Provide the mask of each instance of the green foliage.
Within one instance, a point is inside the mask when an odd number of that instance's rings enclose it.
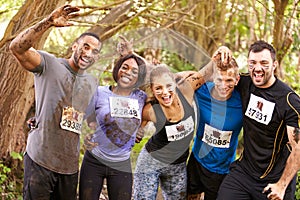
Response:
[[[170,67],[172,72],[176,73],[177,72],[193,70],[196,70],[194,66],[187,62],[182,58],[179,55],[172,53],[164,51],[164,56],[162,56],[163,58],[162,62],[166,64]]]
[[[11,169],[6,166],[1,162],[0,163],[0,185],[4,185],[2,184],[7,180],[7,176],[11,171]]]
[[[0,0],[0,23],[5,22],[13,16],[18,10],[22,4],[23,1],[21,0],[7,1],[9,0]]]
[[[297,58],[296,54],[290,53],[284,59],[282,64],[285,70],[285,79],[284,81],[289,85],[300,95],[300,80],[299,73],[297,66]]]
[[[296,200],[300,200],[300,171],[298,171],[297,182],[296,188],[295,197]]]
[[[22,153],[12,152],[11,151],[10,155],[13,159],[17,159],[21,161],[23,160],[23,154]]]
[[[141,143],[135,143],[134,147],[132,148],[131,155],[131,160],[133,171],[134,171],[136,164],[137,159],[140,152],[150,137],[145,137],[139,142]]]
[[[22,181],[22,177],[18,177],[14,174],[16,170],[13,169],[7,166],[1,161],[0,162],[0,197],[1,199],[12,200],[21,200],[22,198],[22,184],[19,183]],[[12,152],[11,155],[13,159],[23,160],[22,154],[16,153],[17,152]]]

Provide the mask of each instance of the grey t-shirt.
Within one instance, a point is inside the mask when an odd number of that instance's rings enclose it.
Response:
[[[39,50],[42,60],[41,65],[37,67],[34,73],[36,104],[36,112],[37,128],[30,132],[28,137],[26,150],[31,159],[38,164],[54,172],[65,174],[73,174],[78,171],[78,167],[80,143],[79,143],[82,121],[88,106],[96,90],[97,86],[96,78],[86,73],[78,74],[71,69],[66,59],[61,58],[57,58],[50,54]]]

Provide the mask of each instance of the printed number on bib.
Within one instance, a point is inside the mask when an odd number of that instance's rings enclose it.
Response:
[[[190,117],[183,121],[175,125],[165,126],[167,127],[165,127],[168,139],[168,141],[175,141],[180,140],[184,138],[190,134],[193,133],[194,129],[194,122],[192,117],[190,115]]]
[[[232,131],[223,131],[215,128],[207,124],[205,124],[204,130],[204,134],[202,140],[204,142],[213,147],[225,148],[229,148],[231,138],[232,134]]]
[[[65,130],[71,131],[78,134],[81,134],[81,130],[83,121],[84,113],[82,113],[76,110],[72,107],[68,107],[70,106],[63,108],[62,116],[60,124],[61,128]]]
[[[112,117],[134,118],[140,119],[141,118],[140,116],[138,100],[137,99],[133,99],[121,97],[109,97],[110,102],[111,114]]]
[[[250,99],[245,115],[252,119],[256,120],[258,122],[263,124],[268,125],[271,120],[273,113],[275,105],[275,103],[268,101],[264,99],[253,94],[251,94]]]

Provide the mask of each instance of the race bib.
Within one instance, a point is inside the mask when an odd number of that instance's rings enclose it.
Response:
[[[63,108],[62,116],[60,124],[61,128],[65,130],[71,131],[78,134],[81,134],[81,130],[84,116],[84,113],[82,113],[76,110],[72,107],[68,107],[70,106]]]
[[[245,115],[252,119],[253,119],[258,122],[263,124],[268,125],[271,120],[273,113],[275,105],[275,103],[268,101],[262,98],[255,95],[251,94],[247,109]]]
[[[167,135],[168,141],[175,141],[180,140],[192,133],[193,133],[194,129],[194,122],[192,117],[190,116],[189,118],[175,125],[165,126],[166,131]]]
[[[109,97],[110,102],[111,116],[114,117],[133,118],[141,119],[139,108],[138,100],[137,99],[133,99],[121,97]]]
[[[232,131],[225,131],[219,130],[207,124],[205,124],[204,130],[204,134],[202,140],[204,142],[213,147],[225,148],[229,148],[230,142],[232,135]]]

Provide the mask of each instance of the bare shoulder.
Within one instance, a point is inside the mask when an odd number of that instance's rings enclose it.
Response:
[[[146,104],[143,109],[142,115],[143,121],[150,121],[155,122],[156,120],[154,110],[150,102]]]
[[[178,85],[177,86],[180,91],[190,104],[193,102],[193,98],[195,90],[194,89],[194,88],[189,82],[185,81],[180,84]]]

